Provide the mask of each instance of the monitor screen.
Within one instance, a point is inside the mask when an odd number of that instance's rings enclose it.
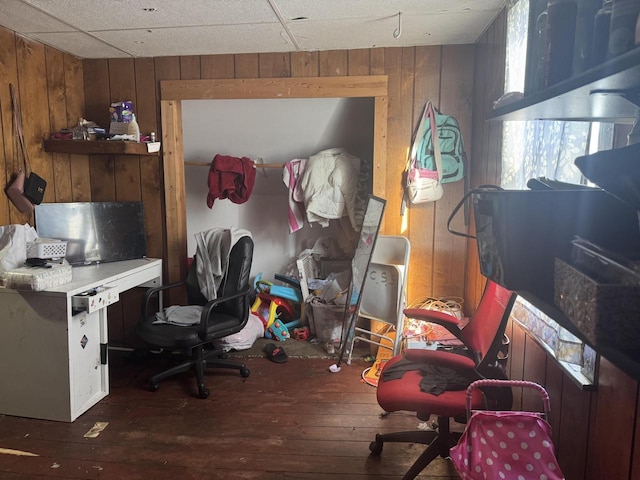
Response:
[[[73,203],[43,203],[35,207],[35,228],[40,238],[53,238],[67,241],[66,260],[73,265],[78,265],[134,259],[146,257],[146,243],[143,206],[141,202],[77,202]]]

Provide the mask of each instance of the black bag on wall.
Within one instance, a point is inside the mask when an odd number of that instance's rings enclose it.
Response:
[[[24,186],[24,194],[33,204],[38,205],[42,202],[44,195],[47,183],[45,180],[32,171],[25,181]]]

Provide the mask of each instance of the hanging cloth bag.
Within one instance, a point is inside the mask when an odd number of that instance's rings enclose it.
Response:
[[[5,193],[18,210],[23,213],[31,212],[35,209],[32,202],[24,196],[25,173],[18,159],[19,142],[17,132],[16,118],[13,99],[14,93],[13,85],[10,84],[10,88],[12,100],[12,109],[13,113],[12,122],[12,131],[14,139],[14,171],[5,189]]]
[[[439,138],[437,134],[435,111],[431,102],[427,102],[419,124],[406,165],[404,174],[405,178],[404,200],[408,199],[412,204],[416,204],[436,201],[442,197],[443,189],[441,184],[442,174],[442,163]],[[429,165],[425,158],[425,152],[429,149],[429,156],[434,161]]]
[[[18,169],[6,189],[6,193],[17,209],[21,212],[30,212],[34,210],[34,205],[40,204],[43,199],[46,186],[46,181],[38,175],[31,171],[25,142],[22,127],[22,117],[19,102],[13,84],[9,84],[12,104],[14,138],[20,148],[16,147],[15,158],[22,155],[22,166],[18,160]]]

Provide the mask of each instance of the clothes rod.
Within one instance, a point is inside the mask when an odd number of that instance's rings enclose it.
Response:
[[[256,163],[254,164],[256,168],[261,168],[282,169],[284,166],[284,164],[278,164],[274,163],[270,164],[260,164]],[[190,161],[186,161],[185,160],[184,165],[193,166],[204,166],[209,167],[211,166],[211,162],[200,162]]]

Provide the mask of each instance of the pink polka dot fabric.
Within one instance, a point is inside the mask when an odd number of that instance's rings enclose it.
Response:
[[[502,411],[478,411],[473,413],[458,444],[450,450],[451,459],[462,480],[560,480],[564,478],[554,454],[554,447],[550,436],[551,430],[550,426],[538,413]]]

